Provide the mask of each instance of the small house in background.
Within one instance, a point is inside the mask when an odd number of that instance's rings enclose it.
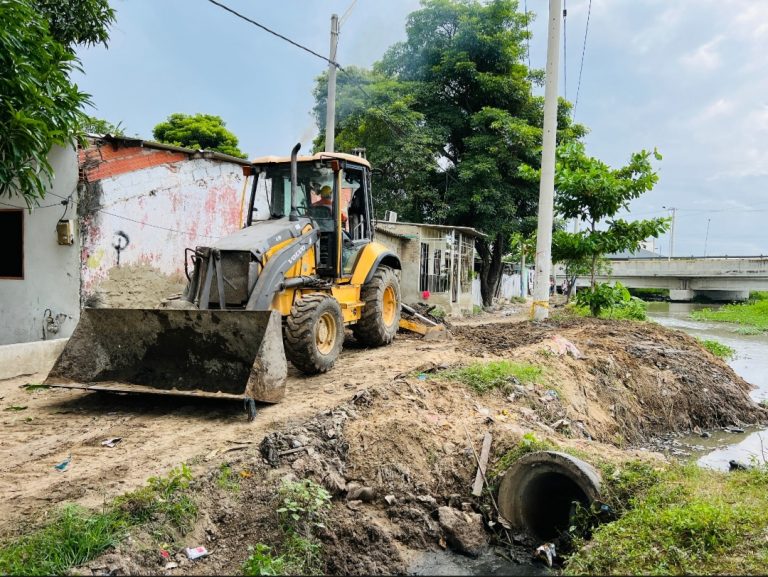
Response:
[[[79,318],[81,306],[158,307],[162,299],[184,289],[185,250],[237,231],[243,224],[242,203],[245,181],[242,167],[250,162],[216,152],[188,149],[135,138],[91,136],[85,149],[55,147],[48,156],[56,174],[42,205],[28,211],[22,197],[3,198],[0,207],[0,233],[4,254],[0,261],[0,345],[69,337]],[[268,211],[265,200],[259,210]]]
[[[404,303],[424,302],[441,306],[450,316],[473,312],[472,289],[474,274],[475,240],[484,234],[472,228],[443,225],[379,221],[376,226],[377,240],[391,248],[400,257],[402,265],[401,284],[401,295]]]

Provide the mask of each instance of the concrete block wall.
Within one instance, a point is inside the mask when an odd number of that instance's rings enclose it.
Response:
[[[46,338],[69,337],[79,318],[80,304],[79,254],[77,232],[74,245],[58,245],[56,224],[63,215],[64,207],[58,204],[61,199],[72,195],[73,202],[64,218],[76,219],[78,174],[77,155],[73,148],[55,147],[48,156],[54,171],[54,177],[50,187],[50,192],[40,204],[46,207],[27,210],[23,198],[3,198],[3,203],[22,208],[23,227],[24,279],[0,279],[0,345],[31,342],[43,339],[44,314],[49,308],[52,317],[60,319],[58,333],[46,333]]]
[[[239,164],[204,158],[189,159],[189,155],[138,147],[128,147],[114,151],[110,145],[98,148],[99,162],[93,148],[83,154],[88,182],[88,209],[82,217],[82,246],[81,265],[82,295],[84,302],[99,298],[101,284],[108,279],[113,268],[118,266],[151,269],[181,284],[183,278],[185,249],[209,245],[215,240],[238,230],[242,226],[241,199],[245,177]],[[165,295],[156,295],[158,301]]]

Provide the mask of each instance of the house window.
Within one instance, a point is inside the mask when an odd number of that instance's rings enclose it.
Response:
[[[7,210],[0,210],[0,248],[0,278],[11,279],[23,279],[23,210],[9,209]]]

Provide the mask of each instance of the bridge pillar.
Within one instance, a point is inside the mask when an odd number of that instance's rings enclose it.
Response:
[[[749,299],[749,290],[696,290],[695,292],[697,296],[702,296],[710,299],[714,301],[745,301]]]
[[[688,302],[693,300],[696,295],[696,291],[691,290],[687,289],[670,289],[669,293],[669,297],[670,301],[675,302]]]

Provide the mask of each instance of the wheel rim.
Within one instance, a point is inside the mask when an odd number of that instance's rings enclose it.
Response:
[[[385,325],[390,326],[393,324],[395,318],[397,306],[397,301],[394,288],[390,285],[385,288],[383,295],[383,304],[382,317]]]
[[[337,330],[336,320],[330,312],[325,312],[317,321],[315,333],[316,347],[321,354],[325,355],[332,351],[336,342],[336,328]]]

